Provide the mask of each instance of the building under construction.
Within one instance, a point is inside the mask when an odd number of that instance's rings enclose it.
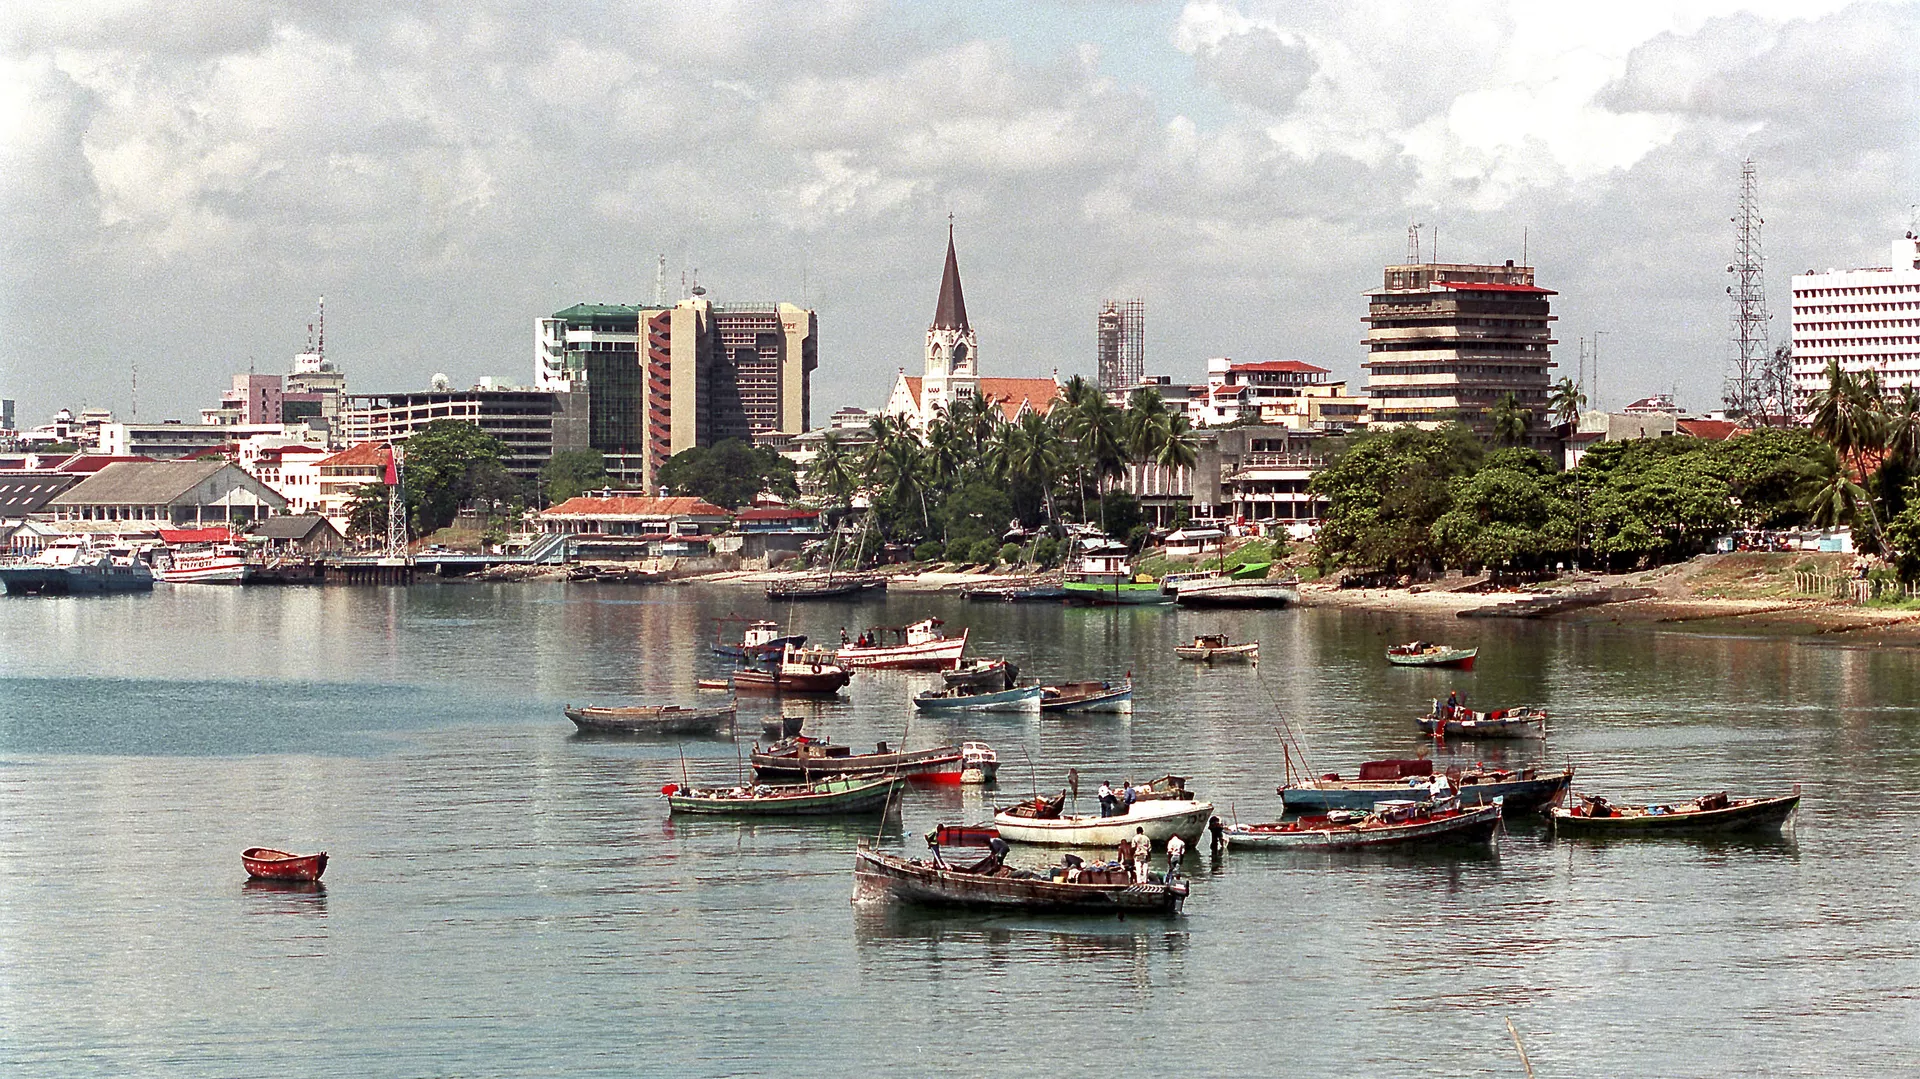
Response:
[[[1103,302],[1097,321],[1097,388],[1105,393],[1127,390],[1140,384],[1144,377],[1144,301],[1139,298],[1125,301],[1108,300]]]

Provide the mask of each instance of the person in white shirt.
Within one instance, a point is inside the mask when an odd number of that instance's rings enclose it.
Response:
[[[1136,827],[1136,834],[1133,839],[1134,855],[1135,883],[1148,883],[1152,848],[1152,840],[1144,834],[1144,827]]]
[[[1186,846],[1182,838],[1175,834],[1167,841],[1167,850],[1168,862],[1167,877],[1170,879],[1178,873],[1185,852]]]
[[[1100,816],[1105,817],[1112,816],[1115,805],[1115,795],[1109,781],[1103,781],[1098,790],[1098,797],[1101,809]]]

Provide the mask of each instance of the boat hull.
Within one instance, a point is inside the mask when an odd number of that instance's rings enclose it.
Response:
[[[1683,813],[1606,817],[1575,816],[1568,809],[1557,809],[1549,816],[1556,835],[1585,836],[1646,836],[1714,834],[1782,829],[1797,810],[1800,796],[1796,794],[1774,798],[1752,800],[1722,809]]]
[[[241,853],[243,866],[251,877],[264,880],[313,882],[320,879],[327,865],[329,855],[325,852],[312,855],[297,855],[269,848],[249,848]]]
[[[1371,810],[1376,802],[1425,796],[1426,786],[1410,786],[1404,781],[1331,781],[1319,786],[1282,788],[1280,792],[1286,811],[1290,813],[1316,813],[1339,809]],[[1549,776],[1460,786],[1455,791],[1462,806],[1490,804],[1495,798],[1501,798],[1508,814],[1538,809],[1557,803],[1564,798],[1572,780],[1572,771]]]
[[[887,586],[885,580],[870,580],[857,579],[826,583],[777,583],[769,585],[765,590],[768,600],[790,601],[801,600],[821,600],[857,598],[871,591],[885,591]]]
[[[966,645],[967,635],[964,631],[960,637],[905,645],[877,647],[843,647],[834,656],[842,666],[859,669],[926,670],[951,670],[958,666]]]
[[[734,706],[719,709],[643,709],[565,708],[565,715],[583,732],[635,735],[721,735],[733,730],[737,711]]]
[[[748,645],[718,641],[711,646],[712,654],[742,662],[761,662],[779,659],[784,656],[789,645],[795,648],[802,648],[808,638],[803,634],[784,636],[762,644]]]
[[[1516,717],[1496,719],[1450,719],[1443,722],[1433,715],[1416,717],[1416,722],[1422,732],[1442,738],[1475,739],[1536,739],[1545,737],[1545,715],[1532,714]]]
[[[908,777],[918,782],[959,784],[964,769],[963,752],[959,747],[942,747],[938,749],[898,753],[848,755],[841,757],[799,757],[776,755],[756,751],[751,754],[750,761],[756,777],[770,782],[803,781],[825,777],[878,773]]]
[[[1252,663],[1258,661],[1258,642],[1247,645],[1239,645],[1216,648],[1188,645],[1176,646],[1175,651],[1178,658],[1211,664],[1220,663]]]
[[[1019,817],[1005,812],[995,814],[994,824],[1003,840],[1038,845],[1082,847],[1112,847],[1136,834],[1136,829],[1143,829],[1153,843],[1163,846],[1168,838],[1178,835],[1190,845],[1198,841],[1214,811],[1211,803],[1157,800],[1150,802],[1137,802],[1132,813],[1103,818],[1092,816],[1065,817],[1052,820]]]
[[[250,577],[250,566],[239,557],[232,558],[196,559],[157,568],[153,572],[157,579],[170,584],[243,584]]]
[[[1281,585],[1264,582],[1242,582],[1230,580],[1218,583],[1193,582],[1179,587],[1174,594],[1174,602],[1184,607],[1226,609],[1234,608],[1253,609],[1267,609],[1284,608],[1298,603],[1299,597],[1297,590]]]
[[[1032,877],[967,872],[863,849],[856,852],[856,899],[885,899],[919,905],[1044,913],[1139,914],[1180,914],[1188,891],[1184,882],[1137,884],[1082,884]]]
[[[1392,825],[1378,825],[1373,827],[1331,826],[1323,828],[1294,828],[1256,825],[1230,827],[1224,835],[1229,848],[1246,848],[1329,852],[1457,843],[1485,843],[1493,838],[1501,822],[1502,808],[1496,805],[1485,805],[1438,817]]]
[[[934,696],[926,694],[916,695],[913,699],[915,708],[922,711],[1041,711],[1042,690],[1038,685],[959,697]]]
[[[1100,584],[1070,581],[1064,584],[1065,599],[1069,604],[1093,606],[1168,605],[1174,601],[1174,597],[1163,592],[1158,582],[1130,582],[1119,584]]]
[[[779,797],[749,798],[719,797],[676,793],[669,796],[670,812],[677,814],[743,816],[786,816],[819,815],[862,812],[882,808],[893,801],[906,782],[902,777],[892,776],[867,781],[842,779],[826,780],[815,785],[820,789],[813,793]]]
[[[823,667],[821,672],[778,673],[756,670],[741,670],[733,675],[732,684],[736,693],[767,694],[815,695],[826,696],[836,695],[850,682],[850,674],[843,669]]]
[[[1477,649],[1470,650],[1455,650],[1434,655],[1406,655],[1387,652],[1387,659],[1390,664],[1404,667],[1449,668],[1472,671],[1477,654]]]
[[[1048,699],[1043,692],[1040,708],[1042,712],[1088,712],[1129,714],[1133,711],[1132,702],[1133,688],[1130,682],[1124,685],[1080,696],[1065,696],[1055,699]]]
[[[8,595],[61,595],[152,591],[154,580],[152,574],[143,566],[115,566],[105,569],[94,567],[71,568],[56,566],[0,566],[0,584]]]

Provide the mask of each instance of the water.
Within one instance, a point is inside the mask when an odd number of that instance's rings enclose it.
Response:
[[[1491,855],[1304,856],[1250,851],[1200,858],[1187,916],[1175,920],[1000,917],[853,907],[850,850],[873,823],[668,821],[658,788],[682,777],[732,779],[739,762],[730,742],[648,743],[579,738],[559,713],[564,702],[692,699],[718,615],[767,611],[758,595],[734,589],[432,584],[407,589],[162,587],[150,596],[0,600],[0,1069],[17,1075],[836,1075],[866,1072],[1067,1076],[1146,1068],[1187,1075],[1519,1075],[1504,1020],[1521,1028],[1539,1075],[1809,1075],[1909,1069],[1920,1045],[1920,724],[1914,651],[1789,639],[1340,612],[1083,611],[898,595],[866,605],[803,605],[775,613],[818,639],[938,613],[981,654],[1009,653],[1030,676],[1139,678],[1134,716],[911,718],[907,695],[931,675],[860,675],[846,704],[797,704],[811,731],[858,745],[981,737],[1000,751],[1003,797],[1062,787],[1072,765],[1084,784],[1184,772],[1229,818],[1271,819],[1282,766],[1277,717],[1293,724],[1320,771],[1415,749],[1412,715],[1456,685],[1481,705],[1537,701],[1556,714],[1546,749],[1488,748],[1485,758],[1580,766],[1579,787],[1625,798],[1805,788],[1807,802],[1790,839],[1561,844],[1517,826]],[[236,854],[254,843],[333,853],[323,892],[247,885]],[[883,842],[914,851],[935,821],[985,817],[980,792],[913,790]],[[1388,668],[1380,649],[1415,635],[1481,644],[1482,669],[1468,675]],[[1260,668],[1201,668],[1171,659],[1174,642],[1217,627],[1264,642]],[[779,704],[742,701],[746,729]]]

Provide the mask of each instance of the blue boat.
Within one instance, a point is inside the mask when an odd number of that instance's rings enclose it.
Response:
[[[768,620],[755,620],[746,627],[740,642],[716,639],[711,646],[713,654],[746,663],[759,663],[782,658],[790,644],[794,648],[803,647],[808,639],[806,634],[781,634],[779,623]]]
[[[1310,779],[1279,788],[1286,813],[1310,814],[1342,809],[1370,811],[1377,802],[1408,798],[1410,792],[1427,793],[1436,779],[1429,759],[1366,762],[1357,779],[1346,780],[1335,776]],[[1570,765],[1561,773],[1541,773],[1531,768],[1512,770],[1471,770],[1445,776],[1446,784],[1465,806],[1491,804],[1495,798],[1502,798],[1509,815],[1532,811],[1562,802],[1571,784],[1575,770]]]
[[[1035,685],[983,693],[975,692],[964,687],[937,691],[926,691],[915,695],[912,700],[916,709],[928,711],[983,710],[1006,711],[1037,711],[1041,709],[1042,687]]]
[[[1040,707],[1043,712],[1098,712],[1131,713],[1133,684],[1130,676],[1122,683],[1100,681],[1069,683],[1043,687]]]

